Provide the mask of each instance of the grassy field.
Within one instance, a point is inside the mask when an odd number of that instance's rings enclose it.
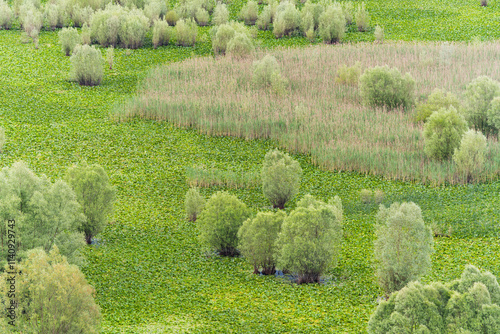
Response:
[[[351,172],[345,173],[324,171],[312,165],[310,155],[293,154],[305,172],[298,197],[310,193],[324,199],[338,194],[342,199],[346,218],[342,257],[338,268],[326,274],[326,283],[321,285],[296,286],[284,279],[252,276],[252,267],[242,258],[227,259],[202,254],[196,236],[196,225],[184,220],[183,199],[188,187],[186,169],[201,165],[227,172],[257,172],[266,152],[279,144],[271,140],[250,140],[202,135],[192,129],[181,129],[170,123],[136,119],[122,123],[115,122],[110,116],[114,104],[127,99],[135,93],[137,83],[145,77],[149,68],[161,63],[180,61],[193,55],[207,55],[211,50],[207,39],[193,48],[166,47],[155,50],[148,48],[132,51],[129,56],[122,49],[116,49],[114,70],[106,70],[102,86],[89,88],[68,81],[69,59],[63,56],[57,43],[57,32],[42,32],[38,51],[30,44],[20,44],[20,31],[0,31],[0,125],[6,129],[7,143],[0,158],[2,168],[22,159],[37,173],[44,173],[53,179],[61,178],[68,165],[82,160],[103,165],[117,189],[117,200],[113,221],[102,234],[103,246],[87,248],[88,266],[82,269],[97,292],[96,299],[104,314],[103,333],[164,333],[177,332],[222,333],[237,332],[302,333],[321,332],[344,333],[365,333],[367,320],[376,306],[376,298],[382,294],[374,275],[372,249],[376,205],[362,205],[359,195],[361,188],[382,189],[385,193],[384,205],[399,201],[413,201],[422,207],[425,220],[444,231],[452,230],[452,238],[436,238],[432,270],[422,281],[449,280],[457,277],[468,262],[499,276],[500,182],[462,186],[431,187],[416,183],[395,182]],[[396,39],[469,39],[478,34],[488,37],[486,26],[498,9],[496,4],[476,10],[490,14],[468,20],[458,20],[475,2],[384,2],[367,1],[375,22],[381,22],[388,10],[399,15],[393,26],[388,18],[384,18],[387,36]],[[230,190],[256,212],[269,206],[258,185]],[[421,17],[425,12],[418,7],[454,14],[431,25],[437,34],[422,35],[421,30],[433,17]],[[276,41],[265,32],[258,37],[262,45],[282,44],[299,45],[306,41],[299,37]],[[214,192],[226,188],[215,186],[201,190],[206,199]],[[453,31],[443,25],[448,20],[463,24]],[[474,30],[469,27],[480,21],[484,23]],[[295,208],[295,199],[286,210]],[[369,36],[353,32],[350,36]]]

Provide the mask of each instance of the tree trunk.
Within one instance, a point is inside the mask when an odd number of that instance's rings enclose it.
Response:
[[[274,264],[272,267],[264,267],[262,271],[262,274],[265,275],[274,275],[276,271],[275,268]]]

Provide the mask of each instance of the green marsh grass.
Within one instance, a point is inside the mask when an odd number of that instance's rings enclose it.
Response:
[[[345,170],[384,176],[389,179],[412,180],[436,184],[466,182],[450,160],[442,163],[428,159],[424,152],[422,125],[412,123],[413,111],[375,109],[361,105],[358,88],[336,83],[337,70],[343,65],[351,66],[359,61],[361,69],[384,64],[398,68],[403,74],[409,72],[416,79],[416,96],[423,100],[437,87],[461,96],[466,84],[480,75],[487,75],[496,80],[500,79],[500,65],[496,60],[500,55],[500,43],[484,43],[479,46],[433,43],[422,44],[408,43],[387,43],[382,45],[364,44],[333,46],[318,46],[302,49],[285,49],[273,52],[281,68],[282,76],[290,82],[284,94],[274,94],[269,90],[256,87],[252,84],[252,59],[236,61],[229,58],[195,58],[174,66],[163,66],[153,69],[139,88],[139,93],[126,104],[115,107],[115,118],[122,121],[137,116],[148,119],[169,121],[179,126],[198,128],[200,132],[217,136],[232,135],[248,139],[268,138],[277,140],[281,146],[295,152],[311,154],[313,162],[329,170]],[[500,146],[496,137],[489,137],[485,170],[478,180],[483,182],[497,179],[500,172]],[[255,59],[261,59],[264,53],[260,52]],[[446,63],[441,60],[446,53]]]

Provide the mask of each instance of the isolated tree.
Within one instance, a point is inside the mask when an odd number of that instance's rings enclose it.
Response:
[[[341,249],[342,233],[342,204],[338,196],[326,203],[316,199],[312,196],[307,195],[297,203],[297,208],[288,215],[284,220],[281,231],[276,242],[278,267],[287,269],[298,274],[298,284],[318,282],[322,273],[331,268],[336,266]]]
[[[188,220],[195,222],[198,216],[203,209],[205,204],[205,200],[199,193],[198,188],[190,188],[187,192],[185,198],[185,209]]]
[[[92,237],[101,232],[105,225],[113,210],[113,206],[116,190],[110,185],[108,176],[102,167],[98,165],[88,165],[84,163],[79,166],[72,166],[67,170],[65,178],[68,183],[72,187],[76,194],[78,201],[82,207],[86,219],[84,223],[79,226],[79,230],[84,233],[87,244],[90,244]]]
[[[472,333],[491,334],[500,332],[500,308],[499,304],[500,288],[495,277],[489,272],[481,273],[475,266],[467,265],[460,279],[444,284],[437,282],[426,285],[416,282],[411,282],[399,291],[393,293],[387,301],[382,301],[370,318],[368,325],[368,333],[373,334],[400,333],[413,333],[417,334],[430,333],[454,334],[459,333]]]
[[[239,245],[239,249],[244,256],[251,262],[254,268],[254,274],[260,274],[259,267],[264,275],[271,275],[275,273],[276,260],[275,256],[276,252],[275,242],[287,213],[280,211],[275,213],[271,212],[259,212],[256,217],[247,219],[240,228],[238,232]]]
[[[400,289],[405,286],[408,282],[416,280],[427,272],[431,265],[431,261],[430,256],[433,251],[433,235],[430,227],[426,226],[423,220],[421,210],[414,202],[404,203],[393,203],[388,209],[381,204],[377,217],[375,248],[375,257],[377,260],[377,274],[381,287],[385,290],[387,294]]]
[[[487,134],[494,131],[494,128],[488,123],[488,111],[491,107],[491,104],[494,98],[500,96],[500,83],[486,76],[480,76],[467,85],[466,90],[464,94],[465,98],[465,111],[466,119],[475,129]]]
[[[461,138],[467,129],[467,123],[454,107],[452,105],[447,109],[443,108],[438,111],[433,113],[425,124],[423,133],[425,142],[424,150],[430,158],[438,160],[446,160],[451,157],[455,149],[459,147]]]
[[[66,182],[59,180],[53,183],[45,176],[38,177],[22,162],[15,162],[12,167],[5,167],[0,172],[0,240],[1,252],[0,263],[2,267],[7,258],[8,250],[8,220],[15,220],[15,226],[10,229],[15,231],[17,260],[24,258],[28,250],[41,246],[45,251],[49,251],[53,245],[57,245],[62,254],[66,256],[71,263],[79,265],[85,261],[80,252],[85,243],[83,234],[78,231],[78,227],[85,220],[74,192]]]
[[[208,200],[198,219],[199,237],[200,241],[210,249],[215,250],[221,255],[226,256],[234,256],[238,254],[237,248],[238,244],[237,232],[245,220],[250,216],[250,212],[246,205],[235,196],[225,192],[217,192]]]
[[[102,54],[100,50],[95,48],[95,46],[83,45],[76,45],[70,59],[72,67],[72,78],[77,81],[80,85],[91,86],[95,86],[100,84],[104,75]]]
[[[14,267],[19,274],[15,278],[15,296],[9,295],[10,283],[7,279],[13,276],[5,271],[1,276],[1,300],[7,305],[15,310],[16,318],[14,323],[19,330],[24,333],[38,333],[42,334],[55,333],[98,333],[102,316],[99,307],[94,301],[95,289],[87,283],[84,275],[77,266],[69,264],[64,256],[60,254],[58,249],[55,245],[48,255],[43,249],[37,248],[29,251],[26,259]],[[16,304],[10,304],[12,299]]]
[[[267,152],[265,156],[261,173],[263,192],[265,196],[269,199],[275,208],[284,209],[284,205],[298,193],[302,174],[302,170],[299,163],[291,158],[287,153],[283,153],[276,149]]]
[[[466,177],[468,181],[479,174],[482,170],[484,166],[487,146],[487,139],[482,133],[471,129],[464,134],[461,140],[459,148],[454,151],[453,159],[457,165],[458,171]]]
[[[62,51],[64,52],[66,56],[70,56],[70,55],[77,44],[80,44],[81,40],[80,36],[75,28],[63,28],[58,34],[59,39],[59,43],[60,43],[62,47]]]

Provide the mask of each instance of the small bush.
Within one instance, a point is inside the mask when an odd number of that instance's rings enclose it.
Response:
[[[342,2],[342,7],[346,21],[346,24],[349,25],[353,23],[354,10],[354,6],[352,2],[353,1],[345,1],[347,2]]]
[[[245,220],[249,218],[250,212],[246,205],[235,196],[225,192],[217,192],[209,199],[200,215],[198,219],[198,227],[200,232],[199,237],[200,241],[210,249],[215,250],[221,255],[226,256],[233,256],[238,255],[237,247],[238,245],[238,239],[237,237],[238,231]]]
[[[204,26],[208,25],[210,17],[209,18],[209,13],[203,8],[198,8],[195,15],[196,22],[197,22],[199,26]]]
[[[144,10],[144,14],[149,20],[150,25],[153,25],[155,21],[160,19],[160,17],[164,17],[167,11],[166,3],[163,1],[155,0],[151,0],[145,5]]]
[[[165,16],[165,20],[168,22],[169,26],[175,26],[177,22],[179,19],[179,17],[176,11],[172,10],[171,10],[167,12]]]
[[[103,10],[99,10],[92,15],[91,26],[91,37],[93,41],[97,41],[102,47],[106,47],[110,46],[117,47],[119,43],[119,36],[120,32],[126,39],[125,30],[121,31],[121,26],[127,14],[126,9],[118,5],[109,5]],[[125,27],[127,26],[125,22]]]
[[[375,40],[377,43],[382,44],[384,40],[384,28],[378,25],[375,28],[374,34]]]
[[[279,66],[275,57],[267,54],[264,58],[259,61],[255,61],[253,65],[254,69],[253,80],[254,85],[259,88],[271,88],[274,92],[279,94],[283,93],[288,83],[286,79],[282,77]]]
[[[3,0],[0,0],[0,29],[5,29],[7,30],[11,28],[13,19],[14,18],[12,10],[9,6],[7,2]]]
[[[468,181],[479,174],[482,170],[484,166],[487,143],[486,137],[480,132],[474,130],[470,130],[465,132],[461,140],[459,148],[454,151],[453,159],[457,165],[458,171],[467,178]]]
[[[373,199],[376,204],[381,204],[384,199],[384,192],[382,190],[378,189],[376,189],[373,194]]]
[[[103,76],[103,69],[102,65],[103,59],[100,51],[93,46],[85,45],[77,45],[74,49],[73,54],[70,59],[72,66],[72,76],[80,85],[93,86],[98,85],[101,83]]]
[[[47,3],[45,7],[44,18],[44,24],[47,29],[55,30],[55,28],[60,28],[64,26],[69,20],[63,8],[56,4],[52,3]]]
[[[402,204],[394,203],[387,209],[381,204],[377,217],[375,248],[375,257],[378,262],[377,267],[377,274],[381,287],[385,290],[387,294],[401,289],[410,281],[416,280],[427,272],[431,265],[431,261],[430,256],[433,251],[433,236],[430,227],[426,226],[423,220],[420,208],[412,202],[408,203],[403,202]]]
[[[302,174],[302,170],[299,163],[291,158],[287,153],[283,153],[276,149],[267,152],[265,156],[261,173],[262,177],[262,187],[264,195],[268,198],[273,205],[274,208],[284,209],[284,205],[298,193]]]
[[[91,23],[92,17],[94,13],[94,9],[90,6],[87,6],[83,8],[76,4],[74,8],[73,7],[72,15],[71,15],[74,25],[78,27],[82,27],[85,24],[89,25]]]
[[[143,14],[142,10],[137,9],[133,9],[128,13],[121,18],[121,24],[119,32],[119,37],[121,45],[126,48],[135,49],[139,48],[143,45],[147,31],[149,30],[149,19]]]
[[[266,5],[263,10],[259,16],[256,22],[258,29],[263,30],[268,30],[270,27],[272,20],[271,5]]]
[[[405,333],[486,333],[490,334],[497,333],[500,326],[500,308],[498,298],[500,290],[496,277],[489,272],[481,273],[475,266],[467,265],[460,279],[444,284],[436,282],[424,285],[418,282],[412,282],[401,290],[393,293],[387,301],[382,301],[370,318],[368,325],[368,334]]]
[[[365,204],[369,204],[372,200],[372,198],[373,194],[371,190],[367,189],[363,189],[360,191],[360,195],[361,201]]]
[[[276,14],[276,18],[273,23],[273,33],[278,39],[286,35],[289,36],[293,34],[300,26],[300,15],[294,4],[287,1],[283,1],[285,2],[281,2],[277,8]]]
[[[81,39],[77,29],[73,28],[63,28],[63,29],[59,31],[58,35],[59,37],[59,41],[62,47],[62,51],[64,52],[66,56],[70,56],[71,53],[77,44],[80,44]]]
[[[248,56],[253,52],[255,48],[252,41],[248,36],[249,35],[244,33],[236,32],[233,38],[228,42],[227,47],[227,53],[236,58],[244,58]]]
[[[451,106],[447,109],[443,108],[431,115],[424,127],[425,151],[430,158],[438,160],[446,160],[451,157],[455,149],[459,146],[462,136],[467,129],[467,123],[454,107]]]
[[[227,5],[219,2],[215,7],[212,21],[213,23],[214,24],[218,26],[227,23],[229,19],[229,12],[227,8]]]
[[[452,106],[457,110],[461,110],[461,106],[459,101],[457,97],[453,93],[449,92],[445,95],[445,91],[439,89],[435,89],[429,96],[426,102],[418,104],[415,110],[416,112],[414,119],[415,122],[426,122],[432,113],[439,110],[443,108],[448,108]]]
[[[267,275],[272,275],[275,273],[276,261],[276,255],[277,251],[275,242],[280,231],[282,223],[286,216],[286,212],[279,211],[275,213],[271,212],[259,212],[256,217],[247,219],[240,228],[238,232],[239,244],[239,248],[242,254],[250,261],[254,268],[254,274],[259,274],[262,267],[262,274]]]
[[[185,209],[188,220],[195,222],[198,216],[201,212],[205,205],[205,200],[199,193],[198,188],[190,188],[186,194],[185,199]]]
[[[278,266],[298,274],[298,284],[319,282],[320,275],[327,270],[336,266],[341,249],[342,235],[342,204],[338,196],[326,203],[316,199],[312,196],[307,195],[297,203],[297,207],[284,219],[281,231],[276,242]]]
[[[211,31],[212,37],[212,46],[215,54],[225,54],[231,41],[236,35],[237,33],[246,35],[253,48],[253,43],[250,38],[250,34],[248,30],[242,23],[232,21],[229,23],[218,26],[213,27]]]
[[[407,108],[414,104],[414,93],[415,81],[408,72],[404,77],[397,68],[390,68],[387,66],[378,66],[365,70],[359,80],[359,87],[361,96],[365,104],[373,106],[385,106],[389,108],[403,107]]]
[[[239,15],[240,19],[245,21],[245,24],[250,25],[254,25],[258,18],[258,5],[256,1],[254,1],[250,0],[243,6],[241,10]]]
[[[481,0],[480,2],[481,6],[486,7],[488,4],[488,0]]]
[[[500,96],[496,96],[491,102],[490,107],[487,112],[487,120],[490,127],[494,129],[497,133],[500,129]]]
[[[113,68],[114,54],[114,49],[112,46],[108,48],[106,52],[106,59],[108,63],[109,67],[109,69],[111,69]]]
[[[345,29],[346,23],[345,18],[340,5],[338,4],[328,6],[319,19],[319,35],[325,43],[332,43],[341,42],[345,34]]]
[[[168,22],[165,20],[157,20],[154,22],[153,29],[153,33],[152,40],[154,48],[156,48],[159,46],[168,45],[171,38],[172,32],[172,28],[168,26]]]
[[[28,37],[31,38],[36,48],[38,48],[38,39],[40,30],[43,22],[42,13],[32,5],[28,6],[23,5],[21,8],[22,15],[19,17],[22,17],[22,25],[25,32]]]
[[[359,5],[358,4],[357,10],[355,14],[355,18],[356,24],[358,31],[363,32],[368,30],[370,21],[370,16],[368,12],[365,8],[365,4],[363,3]]]
[[[84,45],[90,45],[91,43],[91,30],[87,23],[84,23],[81,30],[81,44]]]
[[[0,128],[0,153],[3,152],[3,148],[5,144],[6,140],[5,131],[1,126]]]
[[[357,85],[358,83],[361,72],[361,66],[360,62],[356,62],[353,66],[349,67],[345,65],[343,65],[338,69],[336,79],[335,77],[335,82],[341,84],[353,85]]]
[[[177,45],[186,46],[194,46],[196,42],[197,35],[198,29],[196,24],[193,19],[188,19],[186,20],[182,19],[177,22],[176,27]]]
[[[480,76],[467,85],[465,93],[465,112],[466,118],[470,125],[486,134],[494,132],[494,129],[488,121],[488,112],[491,108],[491,103],[495,97],[500,96],[500,83],[486,76]]]

